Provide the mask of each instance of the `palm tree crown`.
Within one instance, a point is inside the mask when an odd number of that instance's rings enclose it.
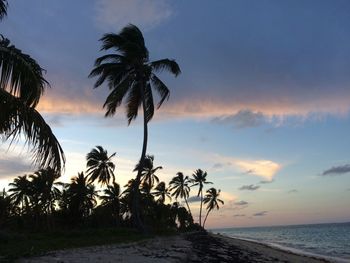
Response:
[[[108,185],[112,178],[113,184],[115,181],[115,177],[114,173],[115,165],[111,160],[117,153],[113,153],[112,155],[108,156],[108,152],[101,146],[97,146],[89,152],[86,157],[87,161],[87,175],[89,178],[89,182],[93,182],[97,179],[101,185]]]
[[[203,229],[204,228],[207,218],[209,214],[214,208],[219,209],[219,203],[224,204],[224,201],[220,199],[219,198],[221,190],[216,190],[215,188],[211,188],[207,190],[207,193],[203,200],[205,204],[207,204],[206,210],[207,208],[207,214],[204,221],[203,225]]]
[[[154,156],[152,155],[146,155],[144,163],[141,174],[143,183],[147,183],[151,188],[153,187],[155,182],[158,183],[159,181],[159,179],[157,175],[155,174],[157,170],[163,169],[162,168],[162,166],[158,166],[154,168]],[[135,167],[134,171],[138,171],[140,167],[140,163],[138,163]]]

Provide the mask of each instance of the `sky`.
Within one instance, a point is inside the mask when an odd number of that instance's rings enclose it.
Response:
[[[124,108],[120,108],[115,117],[104,118],[103,104],[108,92],[106,85],[93,90],[94,80],[88,78],[95,59],[103,54],[99,40],[106,33],[117,33],[130,22],[142,30],[152,60],[166,58],[175,59],[183,72],[176,78],[165,73],[159,75],[171,90],[170,99],[158,110],[149,125],[148,153],[155,155],[155,165],[164,167],[157,175],[167,183],[180,171],[189,176],[198,168],[208,172],[208,180],[215,184],[206,186],[220,189],[225,205],[211,213],[206,224],[212,228],[341,222],[350,221],[350,39],[350,2],[346,0],[285,1],[233,0],[210,1],[202,0],[74,0],[49,1],[45,0],[16,0],[9,3],[8,17],[0,23],[0,32],[18,48],[35,58],[46,71],[45,77],[51,85],[42,98],[37,108],[49,123],[64,149],[67,161],[61,180],[66,181],[86,169],[85,155],[98,144],[112,153],[116,152],[116,181],[122,185],[137,175],[132,171],[141,154],[143,130],[141,111],[138,119],[128,127]],[[21,144],[9,147],[5,141],[0,146],[0,188],[6,187],[14,177],[35,171],[35,167],[30,166],[30,154]],[[191,192],[191,205],[196,219],[199,205],[194,188]]]

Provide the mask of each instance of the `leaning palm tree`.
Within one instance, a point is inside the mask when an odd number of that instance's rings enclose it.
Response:
[[[140,217],[140,211],[138,203],[139,196],[138,191],[147,148],[148,130],[147,124],[152,119],[154,112],[154,107],[152,87],[160,96],[159,108],[165,100],[169,98],[170,91],[166,85],[156,76],[155,72],[168,71],[176,76],[180,73],[180,69],[178,65],[174,60],[164,59],[150,62],[149,57],[149,53],[146,47],[142,33],[135,25],[130,24],[122,29],[118,34],[109,33],[104,35],[100,40],[102,41],[102,46],[101,50],[115,50],[117,53],[108,54],[100,57],[96,60],[94,69],[90,73],[89,77],[99,76],[94,87],[99,87],[102,83],[107,82],[111,92],[108,96],[103,106],[107,110],[105,116],[113,116],[120,105],[124,102],[126,107],[126,113],[129,125],[137,116],[139,107],[143,108],[143,122],[144,126],[143,145],[140,160],[140,166],[136,177],[135,192],[133,203],[134,224],[143,231],[143,224]]]
[[[206,210],[207,208],[207,213],[203,224],[203,228],[204,228],[207,218],[210,212],[215,208],[219,209],[219,203],[224,204],[224,201],[218,198],[220,194],[221,190],[217,190],[214,188],[209,188],[211,189],[207,190],[207,193],[204,199],[204,203],[207,204]]]
[[[12,141],[18,139],[21,135],[25,135],[26,142],[33,146],[33,162],[43,168],[51,167],[60,172],[65,162],[63,151],[60,145],[49,126],[35,108],[39,101],[45,89],[49,84],[43,77],[43,70],[35,60],[12,45],[8,39],[0,35],[0,134],[6,140],[12,139]],[[7,1],[0,0],[0,20],[6,15],[7,9]]]
[[[202,217],[202,213],[203,195],[203,188],[204,184],[212,184],[212,182],[210,182],[206,181],[207,172],[203,172],[201,169],[197,169],[193,174],[193,179],[190,180],[193,182],[193,185],[190,187],[199,185],[199,188],[197,196],[200,196],[200,206],[199,221],[199,225],[202,226],[201,221]]]
[[[188,176],[184,176],[182,172],[178,172],[177,175],[178,176],[173,177],[169,184],[170,185],[169,190],[170,191],[172,191],[172,196],[175,196],[176,200],[180,195],[180,198],[184,198],[186,204],[189,212],[192,215],[189,205],[187,200],[189,196],[190,188],[189,186],[190,180]]]
[[[143,183],[147,183],[149,187],[153,187],[155,182],[158,183],[159,181],[159,179],[157,175],[154,173],[158,172],[156,171],[162,169],[162,166],[158,166],[154,168],[154,156],[152,155],[146,155],[145,157],[144,164],[142,170],[141,176],[141,180]],[[140,163],[138,163],[135,167],[134,171],[138,171],[140,168]]]
[[[114,184],[115,182],[115,177],[114,173],[115,165],[111,160],[117,153],[113,153],[112,155],[108,156],[108,152],[101,146],[97,146],[89,152],[86,157],[87,161],[87,174],[90,182],[94,182],[96,179],[102,185],[108,185],[111,179]]]

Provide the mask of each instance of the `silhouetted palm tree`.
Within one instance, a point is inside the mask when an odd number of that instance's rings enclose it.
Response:
[[[221,190],[217,190],[214,188],[209,188],[211,189],[207,190],[207,193],[204,199],[204,203],[207,204],[206,210],[207,208],[207,213],[203,224],[203,228],[204,228],[207,218],[210,212],[215,208],[219,209],[219,203],[224,204],[224,201],[218,198],[220,195]]]
[[[26,140],[34,147],[33,154],[34,152],[33,160],[42,168],[53,167],[56,171],[60,171],[64,164],[65,160],[62,148],[53,133],[51,129],[39,113],[35,109],[45,88],[50,85],[43,77],[43,70],[34,59],[22,52],[10,43],[8,39],[0,35],[0,134],[4,135],[4,139],[10,139],[14,140],[21,135],[25,135]],[[6,15],[7,7],[7,1],[0,0],[0,20]]]
[[[162,169],[162,166],[158,166],[154,168],[154,156],[152,155],[146,155],[145,159],[144,164],[141,175],[141,181],[148,184],[148,185],[151,189],[153,187],[155,182],[157,183],[159,182],[159,178],[155,174],[157,170]],[[134,171],[138,171],[140,167],[140,163],[136,165]]]
[[[69,206],[71,211],[75,217],[79,220],[83,217],[86,217],[90,215],[92,210],[97,203],[96,199],[98,195],[98,191],[95,190],[95,186],[87,181],[87,177],[85,177],[83,172],[79,173],[78,172],[78,176],[71,178],[71,183],[68,190],[69,192],[69,196],[70,202]]]
[[[160,95],[158,109],[169,96],[170,92],[168,88],[155,74],[155,72],[168,71],[176,76],[180,73],[180,69],[177,63],[173,60],[166,59],[150,62],[148,50],[147,50],[142,33],[136,26],[130,24],[122,29],[119,34],[106,34],[100,39],[102,42],[102,50],[114,50],[118,53],[104,55],[97,59],[95,63],[95,67],[88,76],[93,77],[97,76],[99,77],[95,84],[95,88],[99,86],[106,81],[111,91],[103,106],[107,109],[106,116],[113,116],[120,105],[124,100],[126,107],[126,112],[129,123],[137,117],[139,108],[142,107],[143,111],[144,133],[143,145],[140,160],[140,166],[136,178],[135,193],[133,203],[134,223],[137,227],[144,231],[140,216],[140,210],[138,204],[138,191],[147,148],[148,131],[147,124],[152,118],[154,113],[154,106],[152,88]]]
[[[176,200],[180,195],[180,198],[184,198],[186,204],[189,212],[192,215],[190,208],[188,204],[187,200],[189,196],[190,188],[189,186],[190,180],[188,176],[184,176],[182,172],[179,172],[178,171],[177,176],[173,177],[169,184],[170,185],[169,190],[169,191],[173,191],[171,196],[175,196]]]
[[[199,188],[197,196],[200,196],[200,206],[199,221],[199,225],[202,226],[201,221],[202,217],[202,213],[203,195],[203,188],[204,184],[212,184],[212,182],[210,182],[206,181],[207,172],[203,172],[201,169],[197,169],[192,175],[193,179],[191,179],[191,182],[194,184],[190,187],[199,185]]]
[[[23,210],[28,212],[29,208],[31,191],[30,193],[30,187],[31,182],[28,180],[27,175],[23,175],[25,176],[19,176],[15,178],[13,182],[8,185],[12,188],[9,189],[11,202],[14,206],[18,206],[19,208],[20,214],[23,214]]]
[[[102,185],[108,185],[111,179],[114,184],[115,182],[115,177],[114,173],[115,165],[111,160],[117,153],[113,153],[112,155],[108,156],[107,150],[106,150],[101,146],[97,146],[89,152],[86,157],[87,161],[87,175],[89,178],[89,182],[93,182],[97,179],[98,183]]]
[[[116,220],[116,223],[119,224],[120,212],[120,185],[114,182],[113,185],[109,185],[106,187],[108,188],[103,191],[104,195],[100,196],[100,198],[102,201],[101,205],[111,207],[113,216]]]
[[[152,194],[156,197],[158,197],[158,202],[162,203],[162,205],[165,201],[166,197],[168,197],[171,201],[171,196],[168,188],[166,187],[165,182],[161,182],[155,187],[155,191],[152,192]]]

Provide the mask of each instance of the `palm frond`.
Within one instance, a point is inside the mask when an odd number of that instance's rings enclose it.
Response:
[[[157,91],[160,96],[160,100],[158,104],[157,109],[159,109],[165,100],[168,100],[170,95],[170,92],[167,86],[154,74],[152,74],[151,80],[153,88]]]
[[[140,91],[140,86],[139,82],[134,81],[132,86],[127,99],[126,103],[126,107],[128,123],[130,126],[131,121],[137,118],[138,112],[138,110],[141,105],[142,101]]]
[[[26,142],[33,146],[32,152],[34,164],[38,165],[42,168],[51,167],[56,171],[59,172],[64,168],[65,159],[63,151],[57,139],[53,134],[51,129],[40,114],[32,107],[30,107],[23,103],[20,99],[13,96],[5,90],[0,89],[0,134],[4,135],[6,140],[10,139],[15,140],[22,134],[26,136]]]
[[[8,5],[7,0],[0,0],[0,20],[2,20],[6,15],[7,17],[7,9]]]
[[[44,91],[45,87],[49,86],[48,82],[43,77],[43,70],[33,58],[25,54],[10,43],[10,41],[2,36],[0,36],[0,88],[4,90],[8,88],[10,93],[15,96],[18,97],[29,106],[35,107]]]
[[[151,86],[150,84],[147,84],[145,90],[144,97],[145,95],[145,102],[146,106],[144,114],[146,115],[146,122],[148,123],[152,118],[154,114],[154,107],[152,91]]]
[[[167,71],[177,76],[181,73],[180,67],[179,66],[175,60],[166,59],[163,59],[151,62],[150,61],[150,65],[154,71],[158,72]]]

